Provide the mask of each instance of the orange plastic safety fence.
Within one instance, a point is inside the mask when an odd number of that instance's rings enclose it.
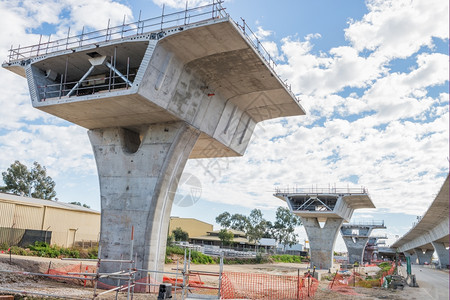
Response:
[[[248,299],[275,299],[273,300],[283,299],[287,300],[304,299],[312,298],[317,290],[319,284],[317,280],[311,277],[305,278],[305,277],[263,274],[254,274],[230,272],[224,272],[222,275],[221,299],[237,299],[241,298]]]
[[[65,282],[69,282],[86,286],[93,286],[92,280],[88,280],[88,278],[92,278],[92,276],[85,276],[78,274],[67,274],[70,273],[91,273],[91,274],[96,272],[96,266],[77,264],[73,264],[71,265],[67,265],[63,267],[55,269],[48,269],[47,274],[54,275],[62,275],[72,277],[76,277],[76,279],[53,277],[49,277],[55,280]],[[87,278],[86,280],[78,279],[83,277]]]
[[[356,273],[349,276],[347,275],[340,274],[336,274],[333,280],[329,283],[328,288],[333,291],[346,295],[359,295],[354,290],[352,286],[354,283],[360,281],[361,279],[360,275]]]

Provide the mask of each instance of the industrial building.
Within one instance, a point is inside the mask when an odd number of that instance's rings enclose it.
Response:
[[[171,234],[173,230],[180,227],[183,231],[187,232],[189,237],[193,237],[205,235],[207,234],[207,232],[213,231],[213,225],[193,218],[170,217],[169,226],[169,234]]]
[[[46,241],[53,245],[57,245],[65,247],[73,247],[76,242],[97,243],[99,239],[100,225],[100,212],[87,208],[76,205],[49,200],[38,199],[5,193],[0,193],[0,244],[27,246],[37,240]]]

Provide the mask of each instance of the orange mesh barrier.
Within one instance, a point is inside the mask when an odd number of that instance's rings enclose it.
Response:
[[[56,269],[51,269],[49,268],[46,274],[55,275],[62,275],[67,276],[74,277],[74,279],[67,278],[49,277],[55,280],[65,282],[69,282],[82,285],[87,286],[93,287],[93,284],[92,280],[86,280],[78,279],[81,277],[92,278],[92,276],[73,275],[67,273],[96,273],[96,266],[88,265],[77,264],[73,264],[69,265]]]
[[[230,272],[224,272],[222,275],[221,299],[237,299],[241,298],[248,299],[270,299],[277,300],[282,299],[286,300],[305,299],[312,298],[317,290],[319,284],[317,280],[311,277],[306,277],[263,274],[254,274]]]
[[[395,263],[392,263],[391,269],[386,272],[383,272],[382,276],[381,276],[380,281],[381,287],[383,284],[384,280],[386,276],[391,275],[394,273],[395,269]]]
[[[328,286],[329,289],[338,293],[346,295],[359,295],[354,290],[352,286],[355,282],[356,281],[357,282],[361,280],[361,276],[357,273],[355,273],[351,275],[336,274],[333,280]]]

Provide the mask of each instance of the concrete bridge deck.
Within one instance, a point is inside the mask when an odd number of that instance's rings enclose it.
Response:
[[[435,250],[440,260],[441,267],[445,267],[449,265],[449,250],[445,248],[449,247],[449,175],[445,181],[429,208],[418,222],[402,237],[394,243],[391,247],[396,248],[401,252],[413,253],[418,256],[420,265],[426,262],[431,263],[431,256]]]

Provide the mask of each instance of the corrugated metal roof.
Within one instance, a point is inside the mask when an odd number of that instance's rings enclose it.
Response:
[[[80,206],[72,204],[50,200],[39,199],[35,198],[20,196],[7,193],[0,193],[0,202],[10,202],[27,204],[28,205],[41,207],[45,206],[58,208],[63,209],[71,210],[80,211],[97,214],[101,214],[98,211]]]

